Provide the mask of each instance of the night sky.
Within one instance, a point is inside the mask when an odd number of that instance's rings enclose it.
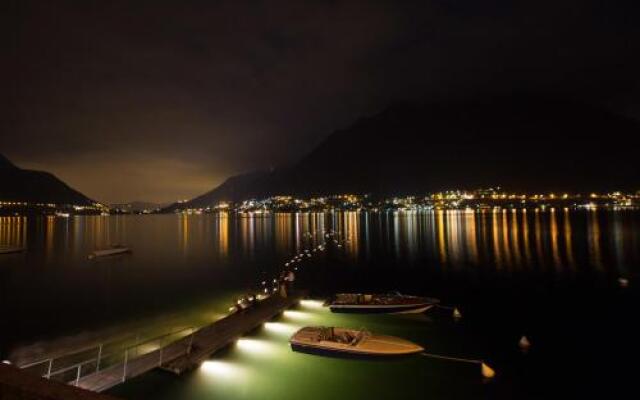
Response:
[[[417,2],[267,1],[4,1],[0,7],[2,101],[0,111],[0,152],[22,167],[48,170],[92,198],[109,203],[139,200],[166,202],[198,195],[236,173],[269,168],[296,160],[332,132],[395,101],[420,98],[436,101],[478,97],[519,90],[580,99],[636,118],[640,117],[640,15],[636,1],[575,1],[425,0]]]

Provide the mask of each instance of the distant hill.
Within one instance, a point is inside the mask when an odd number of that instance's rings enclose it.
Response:
[[[525,96],[513,96],[482,101],[439,104],[427,103],[405,103],[395,105],[374,116],[361,119],[350,127],[333,133],[311,152],[293,165],[266,172],[235,176],[213,190],[180,206],[203,207],[224,200],[238,200],[275,194],[296,194],[369,193],[384,195],[425,193],[439,190],[499,186],[518,191],[582,191],[620,189],[637,190],[640,185],[640,170],[633,144],[640,135],[640,125],[634,120],[597,108],[576,102]]]
[[[0,201],[14,201],[34,203],[47,203],[81,205],[90,205],[95,202],[81,193],[73,189],[53,175],[47,172],[28,170],[19,168],[12,163],[4,156],[0,154]]]
[[[278,175],[274,173],[264,172],[254,172],[235,176],[228,179],[221,185],[206,193],[184,203],[175,203],[167,207],[164,211],[171,211],[177,208],[192,207],[197,208],[215,205],[221,201],[236,201],[256,197],[260,197],[277,190],[277,188],[272,186],[272,180]]]
[[[1,154],[0,155],[0,169],[7,168],[17,168],[14,164],[9,161],[6,157]]]

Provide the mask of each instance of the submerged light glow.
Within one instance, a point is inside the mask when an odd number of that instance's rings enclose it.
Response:
[[[279,322],[264,322],[264,328],[271,332],[290,335],[294,333],[299,329],[297,326],[290,324]]]
[[[265,340],[242,338],[237,340],[236,345],[241,351],[246,352],[253,354],[264,355],[273,354],[276,349],[274,344]]]
[[[200,369],[202,371],[209,375],[227,379],[238,379],[243,377],[242,368],[235,364],[230,362],[225,361],[213,360],[209,360],[202,363]]]
[[[287,310],[283,312],[283,316],[290,319],[299,320],[306,320],[311,318],[311,314],[301,311]]]
[[[323,305],[322,301],[315,300],[311,300],[305,299],[307,300],[302,300],[300,301],[300,305],[306,308],[318,309],[322,309]]]

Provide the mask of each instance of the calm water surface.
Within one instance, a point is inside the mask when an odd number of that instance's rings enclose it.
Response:
[[[525,211],[372,213],[278,214],[269,216],[179,215],[0,219],[0,245],[23,245],[29,249],[23,254],[0,256],[0,297],[3,317],[2,354],[32,343],[91,332],[115,332],[133,327],[150,336],[179,327],[205,324],[223,316],[234,297],[277,273],[290,256],[323,241],[322,232],[333,228],[349,241],[342,247],[330,246],[326,253],[317,253],[303,264],[297,282],[319,299],[336,291],[399,291],[440,297],[444,303],[459,306],[464,316],[457,323],[446,310],[415,316],[369,316],[335,315],[313,305],[303,305],[266,325],[191,373],[178,377],[158,370],[111,390],[114,395],[135,399],[205,399],[394,398],[533,398],[600,393],[614,396],[631,384],[633,369],[625,365],[637,355],[637,279],[640,268],[640,213],[619,211]],[[291,353],[286,340],[297,327],[315,324],[346,326],[405,337],[424,345],[432,353],[484,359],[498,371],[496,379],[485,382],[476,366],[417,357],[387,362],[341,360]],[[134,249],[131,255],[95,261],[86,259],[91,250],[122,242]],[[516,341],[525,333],[534,344],[527,354],[519,352]],[[630,288],[619,288],[618,277],[629,278]]]

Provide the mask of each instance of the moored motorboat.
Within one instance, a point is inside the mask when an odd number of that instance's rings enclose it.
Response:
[[[333,299],[328,300],[325,304],[329,307],[332,312],[341,313],[422,313],[437,305],[440,300],[433,298],[405,295],[397,293],[387,294],[371,294],[343,293],[335,295]]]
[[[131,249],[127,247],[119,245],[115,245],[110,248],[98,250],[93,251],[89,256],[90,259],[100,257],[114,256],[131,252]]]
[[[335,327],[304,327],[296,332],[290,339],[292,350],[299,352],[322,355],[344,357],[383,357],[406,356],[424,351],[423,347],[407,340],[391,336],[373,334],[365,330],[357,330]]]

